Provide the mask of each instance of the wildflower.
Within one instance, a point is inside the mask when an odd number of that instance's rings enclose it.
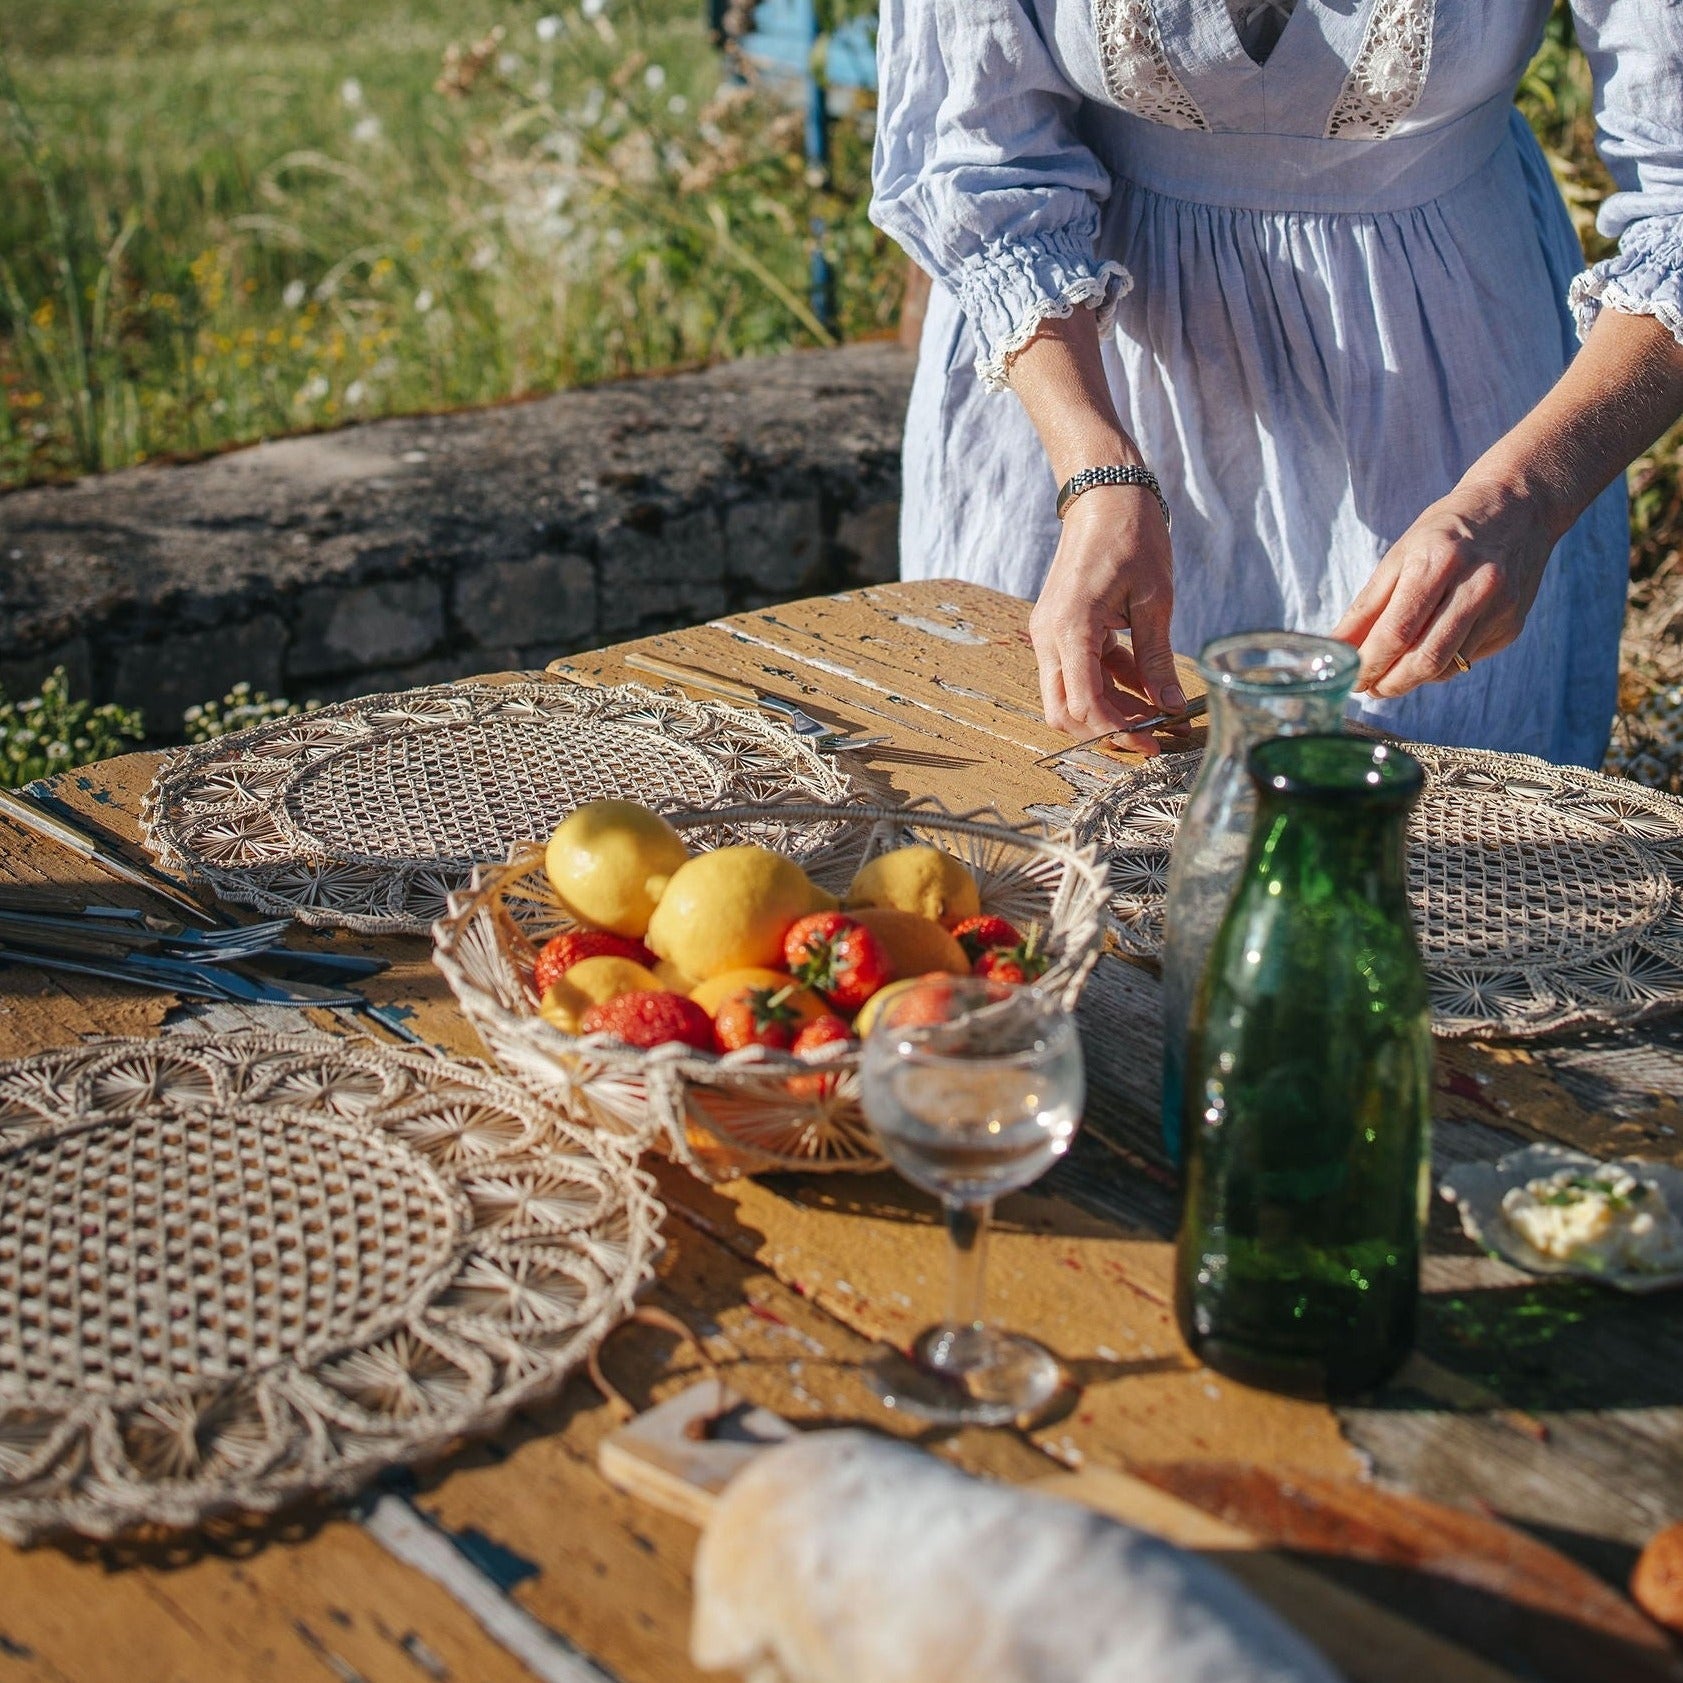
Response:
[[[367,396],[367,389],[364,382],[359,379],[351,382],[346,388],[344,394],[345,401],[348,406],[361,405]]]
[[[371,143],[381,137],[382,125],[378,117],[371,114],[360,119],[352,128],[351,135],[353,140],[361,144]]]
[[[667,111],[673,115],[681,116],[688,112],[689,106],[688,100],[681,94],[674,94],[667,102]]]
[[[360,81],[354,77],[347,77],[342,81],[339,92],[342,104],[349,109],[356,109],[364,105],[364,92]]]
[[[434,296],[431,290],[427,288],[423,288],[416,293],[414,300],[414,307],[417,313],[424,315],[430,312],[434,305]]]
[[[468,259],[469,268],[476,272],[484,272],[495,264],[500,254],[496,243],[487,240],[476,244]]]
[[[655,63],[649,65],[645,71],[643,79],[646,87],[651,91],[657,92],[665,85],[667,78],[667,73],[662,65]]]
[[[558,38],[563,29],[563,20],[557,14],[549,14],[538,19],[535,26],[535,33],[540,42],[549,43]]]
[[[594,21],[602,16],[606,8],[606,0],[581,0],[580,10],[583,17],[588,20]]]

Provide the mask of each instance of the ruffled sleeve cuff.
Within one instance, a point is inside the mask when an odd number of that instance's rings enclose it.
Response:
[[[1133,286],[1129,272],[1120,263],[1093,261],[1093,231],[1072,229],[999,243],[965,262],[949,280],[984,350],[974,366],[987,391],[1006,390],[1010,360],[1028,344],[1045,321],[1070,317],[1078,306],[1096,309],[1100,334],[1110,330],[1118,303]]]
[[[1603,307],[1656,318],[1683,346],[1683,220],[1668,218],[1637,225],[1625,236],[1618,253],[1580,274],[1573,282],[1568,296],[1580,339],[1586,337]]]

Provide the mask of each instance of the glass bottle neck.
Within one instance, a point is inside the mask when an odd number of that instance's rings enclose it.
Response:
[[[1334,733],[1341,728],[1349,686],[1330,684],[1323,690],[1287,692],[1248,685],[1212,686],[1209,692],[1210,753],[1242,761],[1249,748],[1271,737]]]

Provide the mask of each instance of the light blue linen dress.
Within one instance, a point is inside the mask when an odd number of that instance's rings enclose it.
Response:
[[[1019,403],[990,390],[1042,321],[1085,305],[1099,310],[1107,370],[1121,418],[1160,477],[1175,517],[1176,649],[1194,652],[1212,635],[1262,627],[1330,630],[1391,543],[1553,385],[1602,305],[1656,316],[1683,342],[1683,4],[1676,0],[1574,0],[1576,27],[1596,74],[1601,148],[1618,184],[1599,220],[1620,253],[1588,271],[1541,151],[1511,104],[1518,79],[1539,43],[1549,0],[1299,0],[1262,65],[1246,54],[1225,0],[884,0],[879,38],[881,93],[872,215],[938,282],[926,320],[904,447],[903,575],[970,578],[1030,598],[1040,589],[1058,539],[1050,468]],[[1522,638],[1466,675],[1393,701],[1363,701],[1365,716],[1409,737],[1599,764],[1612,719],[1629,556],[1623,483],[1600,498],[1556,550]]]

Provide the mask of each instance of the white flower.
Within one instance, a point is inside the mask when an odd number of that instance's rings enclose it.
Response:
[[[536,20],[535,31],[538,41],[548,43],[553,41],[562,33],[563,21],[558,15],[550,14]]]
[[[430,289],[423,288],[415,294],[414,306],[418,314],[426,314],[434,307],[434,296]]]
[[[297,310],[304,303],[308,290],[303,280],[295,278],[287,283],[282,294],[282,301],[287,308]]]
[[[330,391],[330,383],[325,375],[316,372],[298,390],[295,401],[305,405],[321,401],[328,396]]]
[[[339,93],[342,104],[349,109],[361,108],[364,102],[364,92],[360,81],[354,77],[347,77],[341,84]]]
[[[346,404],[351,406],[360,405],[367,396],[367,389],[363,381],[359,379],[351,382],[345,389],[344,397]]]
[[[682,94],[675,94],[668,100],[667,105],[669,113],[680,116],[686,113],[690,104]]]
[[[487,240],[476,245],[468,258],[469,268],[476,272],[484,272],[495,264],[500,254],[497,246],[494,242]]]
[[[382,126],[379,118],[371,114],[360,119],[352,128],[351,136],[354,141],[364,144],[372,143],[381,136]]]
[[[580,10],[583,17],[590,20],[594,20],[602,16],[606,8],[606,0],[581,0]]]
[[[646,87],[651,91],[658,91],[666,84],[667,74],[663,66],[658,63],[651,63],[645,71],[643,79]]]
[[[517,73],[523,64],[519,55],[511,51],[506,51],[499,55],[497,62],[498,71],[506,77],[511,77]]]

